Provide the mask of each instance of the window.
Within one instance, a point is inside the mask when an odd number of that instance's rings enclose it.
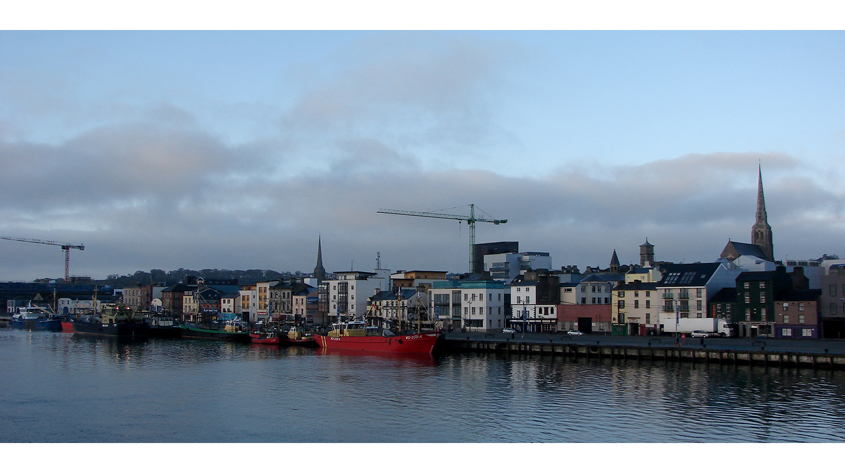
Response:
[[[464,301],[468,301],[468,293],[464,293]]]
[[[744,289],[748,289],[750,288],[750,284],[749,282],[745,282],[743,286]]]
[[[526,304],[530,304],[530,297],[528,296],[526,296],[525,301]]]
[[[581,299],[581,303],[582,305],[586,305],[587,303],[586,297],[582,297]]]
[[[640,301],[636,300],[634,302],[634,308],[639,308],[639,302]]]
[[[646,291],[646,297],[650,297],[650,291]]]
[[[751,314],[751,310],[750,308],[746,308],[745,314],[746,320],[750,320]]]
[[[650,300],[646,300],[645,302],[645,306],[647,309],[651,308],[650,305]]]
[[[625,307],[625,300],[619,300],[618,303],[618,308],[620,309],[624,309]]]
[[[625,297],[624,291],[618,291],[618,297],[623,298],[621,297]]]
[[[479,315],[484,315],[484,307],[480,307],[479,310]]]
[[[634,297],[639,297],[639,291],[634,291]]]
[[[479,300],[482,301],[484,300],[483,293],[479,294]]]
[[[837,313],[837,305],[835,302],[831,302],[830,305],[830,315],[836,315]]]
[[[745,301],[746,304],[750,303],[750,293],[745,293],[744,297]]]
[[[785,315],[783,315],[783,322],[784,324],[788,324],[789,322],[789,315],[787,314]]]
[[[802,329],[802,336],[807,337],[812,337],[813,335],[813,329]]]
[[[830,296],[836,296],[836,284],[830,284],[829,287]]]
[[[604,300],[604,304],[608,304],[610,303],[609,298],[605,297]]]
[[[762,319],[763,317],[764,321],[767,314],[766,308],[761,308],[760,312]]]
[[[697,288],[696,291],[696,297],[700,297],[699,298],[703,296],[703,289],[699,288]]]
[[[785,303],[787,302],[783,303],[783,309],[784,311],[788,311],[789,309],[789,303]]]
[[[761,289],[765,289],[766,286],[764,281],[760,281],[762,282],[759,282],[759,288]]]
[[[782,336],[787,337],[791,337],[792,335],[792,329],[785,328],[783,329],[782,330]]]
[[[703,302],[702,300],[698,300],[696,301],[697,305],[696,309],[698,310],[702,310],[703,308]]]
[[[799,302],[798,306],[799,306],[798,310],[801,312],[805,311],[804,310],[804,304],[803,302]]]
[[[800,324],[804,324],[804,315],[799,315],[798,319],[798,323]]]
[[[474,315],[476,314],[476,309],[475,307],[471,307],[471,314]]]
[[[646,313],[646,324],[651,324],[651,320],[650,313]]]

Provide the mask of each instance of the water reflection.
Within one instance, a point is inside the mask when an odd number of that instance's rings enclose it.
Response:
[[[6,401],[0,404],[0,441],[97,442],[702,442],[840,442],[845,440],[845,372],[777,367],[584,359],[497,354],[451,354],[437,357],[344,352],[297,347],[276,347],[213,341],[151,339],[139,342],[47,332],[43,333],[0,329],[0,377],[3,381]]]

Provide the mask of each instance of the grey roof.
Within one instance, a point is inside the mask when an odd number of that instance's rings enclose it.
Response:
[[[766,260],[770,259],[759,245],[744,243],[729,241],[728,246],[732,246],[737,252],[740,256],[751,256]]]
[[[709,263],[675,264],[666,266],[665,271],[661,280],[658,284],[659,287],[680,287],[703,286],[707,283],[721,264],[717,262]]]

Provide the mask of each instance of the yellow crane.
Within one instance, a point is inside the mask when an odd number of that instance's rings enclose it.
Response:
[[[75,249],[84,250],[84,245],[74,245],[67,243],[60,243],[52,241],[48,241],[33,239],[18,238],[5,236],[0,236],[0,239],[41,244],[56,246],[60,246],[64,252],[65,260],[65,282],[69,282],[69,249]]]
[[[507,219],[498,219],[476,218],[474,204],[469,204],[470,212],[470,216],[429,212],[424,212],[389,209],[380,209],[377,213],[401,215],[420,217],[447,219],[466,221],[469,227],[469,273],[474,272],[475,260],[474,248],[475,242],[475,226],[476,222],[492,223],[496,225],[507,223]]]

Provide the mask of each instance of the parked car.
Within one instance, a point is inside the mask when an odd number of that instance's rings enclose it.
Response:
[[[582,332],[578,330],[569,330],[567,333],[568,335],[573,336],[578,336],[583,335],[583,332]]]
[[[696,338],[706,338],[710,336],[711,335],[710,333],[703,330],[695,330],[691,332],[691,337]]]
[[[513,334],[517,332],[514,329],[510,328],[504,328],[502,332],[506,334]]]

